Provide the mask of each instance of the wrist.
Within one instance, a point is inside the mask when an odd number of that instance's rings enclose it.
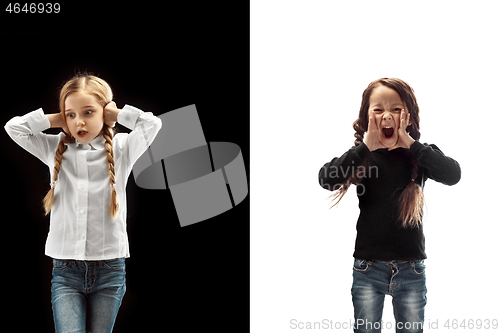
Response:
[[[52,114],[48,114],[46,115],[50,123],[50,127],[53,128],[62,128],[65,124],[62,118],[61,113],[56,113]]]
[[[120,114],[121,109],[111,109],[106,112],[108,112],[107,117],[110,120],[116,122],[118,117],[119,112]]]
[[[363,143],[366,147],[367,148],[371,151],[372,150],[371,147],[369,140],[368,141],[365,134],[364,140],[363,138]]]
[[[411,146],[412,146],[415,141],[413,138],[409,137],[409,139],[407,143],[408,150]]]
[[[105,122],[117,122],[118,114],[119,114],[121,110],[116,107],[116,103],[113,101],[109,101],[104,107],[104,116]]]

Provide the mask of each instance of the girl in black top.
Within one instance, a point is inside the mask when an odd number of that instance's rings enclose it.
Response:
[[[359,201],[360,214],[357,223],[357,233],[354,256],[352,292],[356,323],[355,331],[380,332],[383,302],[386,293],[392,296],[398,333],[406,330],[414,332],[422,331],[424,318],[424,307],[426,303],[425,268],[423,261],[426,257],[422,223],[423,187],[428,178],[447,185],[454,185],[460,180],[461,172],[459,164],[442,153],[437,146],[419,143],[419,108],[412,88],[402,80],[383,78],[371,83],[364,91],[358,119],[353,124],[355,132],[355,146],[339,157],[324,165],[319,172],[319,182],[323,188],[333,191],[334,205],[340,201],[351,184],[355,184]]]

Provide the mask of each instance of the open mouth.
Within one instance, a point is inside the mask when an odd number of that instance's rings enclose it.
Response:
[[[77,132],[77,135],[82,138],[85,137],[88,132],[83,130],[81,130]]]
[[[382,129],[382,131],[385,137],[387,138],[391,138],[393,136],[394,132],[394,128],[393,128],[389,126],[384,126]]]

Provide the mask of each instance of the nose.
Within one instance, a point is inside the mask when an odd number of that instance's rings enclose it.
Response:
[[[85,124],[84,120],[81,118],[79,120],[78,118],[77,125],[78,126],[84,126]]]
[[[382,118],[384,120],[392,120],[392,116],[391,112],[386,111],[386,112],[383,113]]]

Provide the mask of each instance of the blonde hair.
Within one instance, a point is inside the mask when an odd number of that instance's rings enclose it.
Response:
[[[59,106],[60,112],[64,114],[65,99],[71,94],[78,92],[85,92],[95,97],[98,103],[104,107],[113,99],[112,91],[107,82],[96,76],[85,74],[78,74],[65,83],[61,89],[59,100]],[[110,217],[115,217],[119,207],[115,186],[115,175],[112,138],[113,140],[114,130],[104,123],[102,130],[102,134],[105,140],[105,145],[111,189]],[[66,149],[65,143],[70,143],[76,141],[69,133],[63,137],[59,143],[54,160],[54,167],[52,180],[50,189],[47,193],[43,200],[45,211],[45,215],[48,215],[54,202],[54,192],[61,166],[62,160],[62,156]]]

